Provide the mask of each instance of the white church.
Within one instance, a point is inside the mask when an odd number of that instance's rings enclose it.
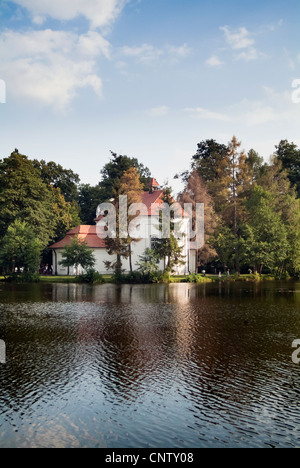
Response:
[[[112,274],[113,272],[106,269],[105,262],[115,262],[116,256],[108,254],[106,247],[106,242],[104,238],[99,237],[99,225],[104,218],[98,212],[98,216],[95,220],[95,225],[81,225],[74,228],[67,233],[65,238],[51,246],[52,252],[52,256],[53,274],[61,276],[70,275],[77,275],[83,273],[82,268],[78,267],[65,268],[60,264],[65,246],[70,245],[73,238],[77,236],[79,240],[86,243],[88,247],[92,249],[94,253],[95,263],[95,270],[102,274]],[[152,178],[149,183],[149,191],[143,193],[141,202],[145,207],[139,215],[139,229],[142,234],[141,239],[131,244],[131,255],[132,267],[134,271],[138,269],[138,263],[147,248],[153,249],[156,239],[160,237],[160,233],[158,228],[159,222],[159,208],[163,201],[163,191],[156,180]],[[175,268],[174,275],[188,275],[196,272],[197,264],[196,266],[197,250],[191,247],[191,243],[189,237],[190,219],[183,214],[180,229],[182,233],[178,242],[182,248],[183,259],[184,263]],[[130,272],[129,259],[122,259],[122,268],[126,274]],[[161,260],[159,266],[162,271],[165,269],[165,260]]]

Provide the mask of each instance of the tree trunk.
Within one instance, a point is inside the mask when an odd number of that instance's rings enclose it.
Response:
[[[132,261],[132,253],[131,244],[129,244],[129,260],[130,270],[131,274],[133,272]]]
[[[121,256],[120,254],[117,254],[116,269],[116,273],[117,275],[121,275],[122,271],[122,267]]]

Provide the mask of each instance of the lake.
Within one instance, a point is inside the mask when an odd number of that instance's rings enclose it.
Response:
[[[300,366],[292,361],[293,341],[300,338],[300,282],[269,282],[256,283],[227,283],[148,285],[118,285],[107,284],[96,286],[69,284],[0,285],[0,338],[6,345],[6,363],[0,364],[0,447],[133,448],[264,447],[300,447]]]

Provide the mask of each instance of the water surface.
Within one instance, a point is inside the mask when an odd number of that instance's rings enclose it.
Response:
[[[155,448],[238,447],[300,447],[300,366],[292,362],[292,342],[300,336],[300,282],[235,283],[234,284],[108,285],[91,286],[74,284],[0,285],[0,338],[6,342],[6,364],[0,364],[0,447],[64,447]]]

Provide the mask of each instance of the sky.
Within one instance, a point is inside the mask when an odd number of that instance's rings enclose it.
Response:
[[[82,184],[96,185],[101,179],[100,171],[111,157],[111,151],[136,158],[148,168],[160,184],[169,183],[177,193],[182,187],[180,181],[173,179],[176,174],[188,169],[200,141],[210,139],[226,144],[236,135],[246,153],[253,147],[267,162],[281,139],[287,139],[300,147],[300,0],[39,0],[0,0],[0,158],[8,157],[15,148],[32,159],[53,161],[79,174]]]

